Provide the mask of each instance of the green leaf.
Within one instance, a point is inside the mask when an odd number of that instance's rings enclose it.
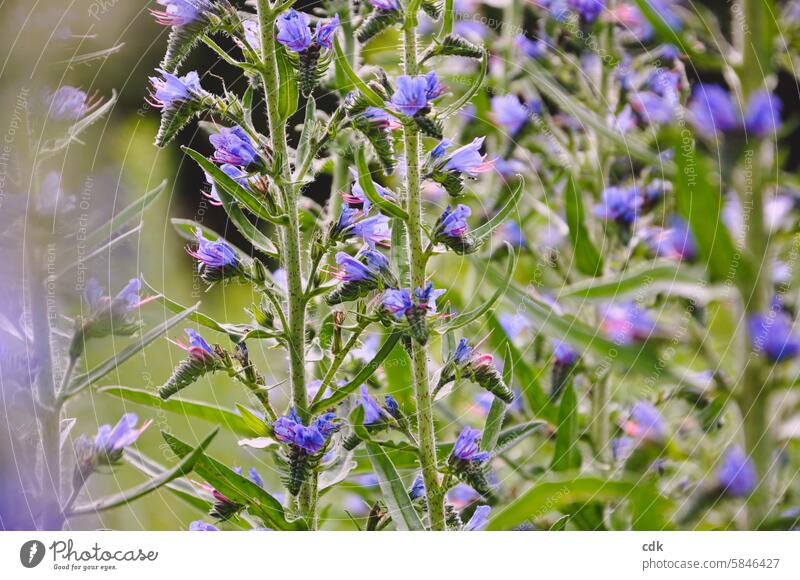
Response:
[[[540,431],[547,425],[547,421],[534,420],[519,424],[504,430],[499,434],[496,445],[493,451],[493,455],[497,456],[507,452],[523,441],[527,436]]]
[[[265,434],[254,428],[246,418],[221,407],[202,402],[175,398],[163,400],[154,393],[149,391],[122,386],[106,386],[98,391],[124,400],[169,412],[205,420],[224,427],[240,435],[248,437]]]
[[[481,62],[480,70],[473,82],[464,94],[458,99],[442,110],[437,116],[444,119],[459,111],[470,101],[483,85],[486,77],[488,66],[488,53],[484,52]]]
[[[240,415],[248,430],[260,437],[272,436],[272,431],[262,418],[255,414],[248,408],[236,402],[236,407]]]
[[[496,397],[494,397],[485,421],[481,442],[481,449],[489,451],[494,450],[497,444],[508,406],[503,401]],[[514,368],[513,357],[509,344],[507,342],[504,356],[503,373],[503,379],[506,385],[513,389],[513,372]]]
[[[129,359],[141,351],[151,343],[177,324],[191,315],[200,306],[199,302],[193,306],[186,309],[152,329],[121,351],[85,373],[76,377],[70,384],[65,393],[60,396],[65,400],[74,396],[116,369]]]
[[[166,178],[158,185],[114,215],[109,221],[100,226],[87,236],[85,243],[88,246],[92,246],[105,240],[110,237],[121,228],[133,220],[139,218],[142,214],[166,189],[167,181]]]
[[[378,479],[383,498],[386,503],[393,522],[399,531],[421,531],[425,529],[423,524],[411,502],[408,492],[393,463],[382,447],[373,443],[367,443],[366,447],[371,462]]]
[[[497,301],[505,294],[512,279],[514,271],[516,267],[517,257],[513,249],[508,242],[505,242],[508,250],[507,268],[503,283],[497,289],[491,298],[479,306],[467,312],[455,316],[444,327],[443,333],[449,332],[465,326],[476,320],[492,309]]]
[[[523,191],[524,181],[520,176],[519,181],[511,196],[500,210],[489,220],[485,223],[471,231],[470,235],[477,243],[481,244],[488,239],[491,234],[500,226],[502,225],[508,215],[515,209]]]
[[[605,503],[623,501],[636,486],[633,482],[626,480],[608,480],[592,476],[562,476],[551,480],[538,482],[519,497],[490,517],[487,530],[509,530],[528,520],[539,518],[571,504],[591,502]]]
[[[316,103],[313,97],[309,97],[306,104],[302,130],[296,151],[296,165],[298,168],[304,165],[307,157],[311,152],[311,141],[317,123],[315,118],[316,112]]]
[[[166,484],[163,486],[176,496],[198,510],[203,513],[208,513],[212,506],[211,501],[201,495],[198,489],[183,478],[178,478]],[[150,477],[156,477],[164,473],[167,469],[157,462],[137,450],[132,448],[127,448],[124,453],[126,462],[146,475]]]
[[[230,220],[243,236],[251,242],[254,247],[270,257],[274,258],[278,258],[278,252],[273,242],[254,224],[250,220],[242,211],[234,199],[223,189],[217,189],[218,195]]]
[[[298,85],[294,68],[285,48],[281,45],[277,45],[275,52],[277,62],[279,77],[278,98],[278,114],[282,123],[286,122],[297,110],[298,106],[299,96]],[[266,92],[270,92],[276,88],[273,87],[265,87]],[[271,99],[271,94],[266,96]]]
[[[301,520],[297,520],[290,522],[286,520],[284,510],[280,502],[262,488],[245,477],[238,474],[224,464],[202,453],[195,464],[195,472],[202,477],[213,487],[232,501],[246,506],[251,514],[262,519],[266,525],[278,530],[298,530],[307,529],[305,522]],[[169,446],[180,457],[192,454],[193,447],[168,433],[162,432],[163,437]]]
[[[343,72],[353,85],[371,105],[383,109],[384,103],[380,96],[367,85],[356,73],[350,65],[339,43],[338,37],[334,36],[334,54],[336,67]]]
[[[565,211],[570,237],[574,251],[574,260],[576,268],[583,274],[589,276],[596,276],[602,274],[603,262],[601,257],[590,237],[584,222],[584,209],[582,192],[578,190],[575,178],[570,175],[565,193]]]
[[[550,467],[552,471],[563,471],[580,468],[581,462],[581,457],[578,445],[578,413],[576,393],[570,379],[565,387],[560,406],[555,448],[552,462]]]
[[[77,506],[65,514],[69,517],[92,514],[127,504],[192,471],[195,465],[218,432],[215,428],[200,444],[200,445],[189,453],[173,468],[133,488],[91,503]]]
[[[395,332],[388,337],[371,361],[364,366],[353,378],[350,382],[340,387],[334,389],[331,395],[327,398],[319,401],[311,406],[311,413],[313,414],[330,407],[345,399],[350,394],[356,391],[377,369],[392,351],[395,345],[401,337],[401,333]]]
[[[355,159],[358,172],[358,182],[370,202],[380,209],[383,214],[400,219],[404,221],[408,220],[408,213],[398,205],[380,196],[374,185],[371,174],[366,159],[363,144],[356,148]]]
[[[217,191],[221,194],[226,192],[231,199],[235,200],[245,208],[259,218],[278,225],[286,224],[289,220],[284,216],[276,216],[271,213],[265,204],[254,195],[252,191],[244,187],[224,172],[214,163],[198,152],[184,145],[183,150],[208,174],[219,187]]]

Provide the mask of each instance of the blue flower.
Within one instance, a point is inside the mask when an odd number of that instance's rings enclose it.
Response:
[[[413,116],[428,107],[429,93],[429,77],[422,75],[412,77],[405,75],[398,77],[396,83],[397,87],[395,92],[391,98],[391,103],[402,113],[408,116]]]
[[[389,218],[381,214],[379,214],[363,219],[357,222],[350,227],[350,231],[354,234],[362,238],[369,247],[374,250],[376,245],[388,245],[390,238],[389,225]]]
[[[367,425],[383,421],[386,417],[384,411],[372,397],[369,393],[366,385],[362,385],[360,389],[360,394],[359,403],[364,410],[364,424]]]
[[[605,0],[567,0],[567,5],[576,12],[578,13],[582,20],[588,23],[594,22],[603,11],[605,8]]]
[[[516,46],[527,56],[531,58],[538,59],[547,53],[547,43],[541,39],[529,39],[523,34],[516,35],[515,42]]]
[[[98,454],[98,460],[102,463],[116,463],[121,457],[124,449],[136,442],[145,429],[150,425],[152,421],[147,421],[137,429],[136,425],[138,421],[137,415],[133,413],[127,413],[121,417],[115,426],[107,424],[100,426],[93,442],[94,451]]]
[[[184,76],[180,77],[159,69],[156,70],[162,75],[162,78],[156,77],[150,77],[152,88],[150,95],[149,103],[154,106],[161,109],[170,109],[175,108],[175,105],[188,100],[201,91],[200,81],[197,72],[191,71]]]
[[[696,240],[684,220],[677,216],[672,216],[669,228],[652,227],[645,230],[643,236],[645,242],[657,256],[676,261],[694,261],[697,256]]]
[[[206,239],[201,229],[197,228],[195,234],[197,239],[198,247],[194,250],[187,248],[187,253],[198,261],[198,269],[202,270],[207,268],[212,269],[219,270],[223,268],[237,266],[239,262],[238,258],[234,250],[221,238],[213,241]]]
[[[417,288],[414,290],[418,305],[426,308],[429,314],[435,314],[437,310],[436,301],[438,297],[447,292],[443,289],[434,289],[432,281],[426,284],[425,288]]]
[[[201,520],[197,520],[190,523],[189,527],[189,531],[200,531],[207,532],[216,531],[220,531],[219,528],[209,523],[207,523]]]
[[[399,9],[399,6],[397,0],[369,0],[370,4],[374,7],[379,10],[390,11],[395,11]]]
[[[740,115],[729,92],[719,85],[713,84],[699,84],[694,89],[688,108],[692,115],[692,119],[697,131],[708,137],[712,137],[718,133],[730,132],[739,127],[740,123]]]
[[[327,49],[332,49],[333,37],[340,22],[341,21],[337,13],[332,19],[326,20],[320,20],[317,24],[315,35],[315,41],[320,46]]]
[[[618,303],[604,306],[600,308],[601,322],[601,327],[605,335],[616,344],[627,345],[639,340],[647,339],[656,329],[655,322],[647,312],[633,303]]]
[[[291,409],[289,415],[279,417],[273,424],[273,429],[276,439],[284,443],[294,443],[295,439],[297,426],[301,424],[296,413],[295,409]]]
[[[157,3],[166,8],[163,10],[149,10],[159,24],[166,26],[180,27],[191,23],[199,18],[201,10],[206,10],[211,8],[210,3],[206,0],[156,0]]]
[[[344,252],[338,252],[335,259],[339,269],[333,275],[338,279],[345,282],[371,280],[374,278],[374,272],[366,265],[357,259]]]
[[[774,134],[780,126],[780,119],[782,108],[782,102],[778,97],[765,90],[761,90],[753,94],[749,99],[745,112],[745,129],[749,132],[760,138],[766,137]]]
[[[438,143],[430,152],[430,157],[433,159],[439,159],[445,154],[446,150],[452,146],[452,141],[445,138]]]
[[[396,117],[387,112],[382,109],[373,106],[369,106],[359,115],[372,125],[377,128],[393,130],[399,128],[401,125]]]
[[[276,39],[282,44],[292,51],[297,52],[303,52],[312,44],[313,40],[311,30],[309,25],[310,19],[307,14],[298,12],[292,8],[278,17],[277,22],[278,33]]]
[[[273,434],[280,442],[292,445],[304,451],[309,455],[313,455],[319,452],[325,445],[329,436],[340,427],[334,421],[335,417],[334,413],[326,413],[317,418],[311,426],[304,426],[293,408],[288,415],[279,417],[273,424]]]
[[[320,451],[325,444],[326,439],[318,429],[314,427],[307,427],[300,424],[296,427],[294,444],[305,451],[308,455],[313,455]]]
[[[479,450],[479,445],[481,437],[481,432],[477,429],[472,428],[467,426],[462,430],[457,439],[452,451],[452,456],[461,461],[469,461],[482,462],[487,460],[490,456],[489,452]]]
[[[356,172],[351,169],[351,174],[354,179],[350,193],[342,193],[342,197],[345,202],[352,206],[356,206],[360,205],[363,212],[367,214],[372,206],[358,180],[358,176]],[[394,193],[390,190],[373,181],[373,185],[381,198],[393,199],[395,197]]]
[[[486,137],[480,137],[475,139],[470,143],[457,149],[451,153],[447,157],[444,169],[450,171],[455,171],[472,176],[489,171],[494,167],[494,160],[487,160],[487,155],[481,155],[480,150]]]
[[[670,98],[666,98],[649,91],[644,91],[633,94],[630,98],[630,103],[633,110],[641,120],[642,124],[659,125],[663,125],[669,123],[673,118],[676,104]]]
[[[409,496],[411,500],[415,500],[420,498],[425,495],[425,487],[423,477],[420,472],[415,478],[409,491]]]
[[[510,340],[514,340],[518,338],[523,334],[529,331],[533,326],[530,318],[521,312],[516,312],[514,313],[503,313],[499,315],[498,320],[503,330]]]
[[[336,417],[335,413],[329,412],[318,417],[315,421],[314,425],[319,432],[326,438],[339,429],[341,426],[334,421]]]
[[[462,365],[467,363],[471,357],[473,352],[473,348],[469,344],[467,338],[461,338],[453,354],[453,359],[456,364]]]
[[[776,304],[767,314],[756,314],[751,316],[748,321],[751,346],[755,351],[763,354],[769,360],[773,362],[780,362],[797,356],[800,352],[800,337],[793,332],[791,317]]]
[[[431,71],[425,75],[426,87],[426,97],[429,101],[437,98],[446,92],[446,88],[439,80],[436,71]]]
[[[381,301],[382,306],[399,320],[414,306],[411,297],[411,292],[407,289],[388,289],[382,294]]]
[[[669,428],[661,414],[653,404],[647,401],[638,401],[632,407],[629,420],[623,425],[623,429],[629,436],[643,440],[657,442],[661,442],[665,441],[669,434]]]
[[[331,236],[337,239],[340,235],[348,233],[354,224],[356,219],[361,213],[357,208],[343,207],[337,220],[332,229]]]
[[[439,219],[441,226],[441,231],[445,236],[452,237],[457,237],[464,236],[467,232],[469,228],[466,220],[471,214],[471,210],[467,205],[459,204],[453,211],[449,205],[445,210]]]
[[[192,329],[185,329],[185,333],[188,339],[188,344],[182,343],[176,340],[175,343],[189,354],[192,358],[200,360],[208,360],[210,357],[217,356],[212,348],[198,332]]]
[[[253,163],[258,159],[258,154],[251,139],[241,127],[237,126],[230,128],[221,128],[218,133],[212,135],[208,138],[215,149],[213,157],[216,162],[241,166],[248,166]]]
[[[553,340],[553,352],[554,364],[562,366],[571,366],[575,364],[578,358],[578,352],[565,342],[558,340]]]
[[[514,95],[508,94],[506,95],[493,97],[491,104],[494,117],[497,123],[512,135],[516,135],[528,121],[530,114],[529,109]]]
[[[402,417],[402,413],[400,409],[399,405],[397,401],[393,396],[389,395],[385,395],[384,400],[384,406],[386,410],[392,417],[397,418]]]
[[[750,495],[758,485],[758,478],[754,467],[751,461],[739,446],[732,446],[727,449],[717,470],[716,475],[717,483],[724,493],[735,498],[741,498]]]
[[[221,171],[230,177],[240,185],[246,189],[249,185],[248,176],[247,172],[234,165],[227,163],[220,166]],[[210,185],[210,192],[202,194],[209,199],[211,204],[218,206],[223,205],[217,189],[216,184],[211,174],[205,173],[206,180]]]
[[[76,121],[85,115],[89,109],[87,102],[87,94],[82,90],[75,87],[65,85],[58,88],[49,98],[49,106],[48,115],[50,119],[58,121]]]
[[[614,221],[623,226],[629,226],[635,221],[644,201],[640,194],[638,189],[634,186],[627,187],[613,186],[605,189],[602,193],[602,202],[594,206],[594,213],[596,216],[609,221]]]
[[[480,505],[482,506],[477,506],[471,518],[464,526],[463,531],[482,531],[488,524],[488,518],[491,511],[491,507],[487,505]]]

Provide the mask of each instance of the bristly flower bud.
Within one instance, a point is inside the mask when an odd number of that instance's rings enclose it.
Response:
[[[436,313],[436,299],[447,291],[445,290],[434,290],[432,283],[428,283],[424,289],[420,288],[415,289],[413,295],[409,289],[389,289],[384,292],[380,300],[379,313],[390,320],[398,321],[405,317],[409,325],[409,331],[411,335],[418,344],[423,345],[427,342],[429,331],[427,323],[427,315]]]
[[[203,111],[211,99],[211,95],[201,87],[198,75],[194,70],[183,76],[179,77],[161,69],[156,69],[162,77],[150,77],[152,88],[147,102],[154,107],[161,110],[161,123],[156,139],[157,147],[163,147],[171,140],[190,122],[193,117]]]
[[[170,72],[175,72],[204,34],[210,33],[215,27],[213,21],[218,22],[225,9],[230,7],[226,2],[212,2],[208,0],[157,0],[158,4],[164,6],[163,10],[149,10],[159,24],[171,27],[166,53],[160,65],[163,70]]]
[[[472,487],[478,493],[487,498],[492,498],[494,494],[493,490],[486,477],[487,465],[490,455],[487,451],[479,451],[479,444],[481,437],[481,431],[466,426],[459,435],[449,458],[448,463],[459,478]]]
[[[213,241],[206,239],[201,229],[197,228],[195,233],[198,244],[196,249],[186,248],[187,253],[197,260],[198,274],[208,284],[244,275],[242,265],[235,251],[221,238]]]
[[[138,418],[133,412],[123,415],[115,426],[108,424],[100,426],[93,440],[83,434],[75,443],[76,466],[73,481],[74,488],[79,490],[98,465],[117,465],[122,459],[124,449],[133,444],[150,425],[151,421],[146,422],[136,429]]]
[[[366,385],[362,385],[360,389],[360,397],[358,403],[363,410],[363,424],[369,433],[376,433],[388,428],[388,420],[390,416],[386,410],[381,407],[369,393]],[[344,441],[344,448],[349,451],[355,449],[361,442],[361,438],[354,432]]]
[[[345,302],[352,301],[365,296],[374,290],[380,290],[397,284],[397,280],[390,268],[388,260],[379,252],[371,250],[363,250],[355,258],[343,252],[336,253],[336,261],[339,268],[333,275],[341,282],[339,286],[326,296],[326,302],[331,306]]]
[[[514,399],[514,393],[504,382],[502,375],[494,365],[492,355],[477,353],[468,343],[467,338],[462,338],[453,354],[442,369],[439,381],[434,392],[435,394],[448,383],[461,377],[468,378],[507,404],[511,404]]]
[[[349,120],[353,127],[367,138],[375,151],[386,175],[392,174],[396,165],[396,161],[392,131],[398,129],[401,125],[396,118],[382,109],[371,106],[358,92],[350,92],[345,99],[345,109]]]
[[[563,341],[553,340],[553,359],[551,373],[551,390],[550,397],[552,401],[557,401],[567,382],[578,359],[578,353],[569,345]]]
[[[460,204],[454,209],[448,206],[437,221],[433,229],[432,238],[433,242],[443,244],[458,254],[462,255],[473,253],[479,249],[479,245],[473,237],[468,234],[469,228],[466,220],[471,214],[470,207]]]
[[[319,80],[325,72],[329,63],[330,50],[333,43],[333,36],[339,24],[338,14],[328,21],[319,21],[316,30],[313,34],[309,25],[310,17],[306,14],[291,9],[279,16],[276,22],[278,30],[276,38],[288,51],[297,55],[296,64],[299,70],[299,82],[301,90],[304,96],[309,97]]]
[[[396,0],[370,0],[373,9],[362,22],[355,34],[360,44],[364,44],[394,24],[399,23],[402,19],[402,12],[399,5]]]
[[[487,155],[481,155],[480,151],[485,138],[480,137],[448,154],[447,150],[453,145],[449,139],[444,139],[431,150],[425,166],[426,175],[434,181],[442,185],[451,197],[459,197],[463,192],[463,180],[465,176],[475,178],[478,174],[493,170],[495,163],[495,159],[487,159]]]
[[[484,50],[462,37],[456,34],[452,33],[446,36],[441,42],[430,47],[421,58],[422,62],[434,56],[459,56],[468,58],[479,59],[483,58]]]
[[[201,377],[210,372],[214,372],[225,368],[225,360],[223,356],[224,351],[219,347],[212,348],[201,335],[192,329],[186,329],[186,334],[188,338],[188,345],[178,341],[172,341],[188,353],[188,357],[181,362],[174,370],[170,378],[158,391],[160,397],[165,400],[197,381]]]

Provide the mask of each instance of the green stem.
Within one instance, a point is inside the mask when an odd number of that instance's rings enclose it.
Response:
[[[268,0],[258,0],[257,7],[261,32],[262,54],[262,77],[265,94],[270,138],[274,156],[280,160],[279,174],[275,176],[283,199],[284,210],[288,217],[288,224],[281,228],[281,259],[287,274],[287,311],[288,326],[286,333],[290,361],[289,372],[293,405],[301,419],[308,423],[309,410],[305,381],[305,316],[306,302],[302,286],[301,252],[298,204],[299,191],[292,183],[284,120],[280,118],[278,98],[276,92],[280,85],[274,30],[276,14],[270,8]],[[307,482],[300,491],[299,508],[309,521],[316,521],[315,515],[310,511],[315,508],[314,501],[316,491],[314,482]]]
[[[435,530],[445,530],[444,502],[438,479],[435,434],[431,391],[429,385],[427,352],[424,347],[412,340],[411,352],[418,423],[419,456],[426,488],[431,528]],[[426,260],[423,245],[422,216],[422,204],[420,186],[420,141],[417,126],[406,122],[404,129],[406,172],[406,186],[408,221],[408,253],[411,263],[411,277],[412,287],[424,287],[426,278]],[[404,31],[404,74],[411,76],[418,74],[416,26],[416,14],[409,14]]]
[[[316,404],[323,396],[326,389],[331,385],[333,378],[348,354],[356,345],[360,336],[365,328],[369,325],[370,321],[367,319],[363,319],[352,333],[347,342],[335,357],[330,367],[323,378],[319,388],[313,399],[312,404]]]

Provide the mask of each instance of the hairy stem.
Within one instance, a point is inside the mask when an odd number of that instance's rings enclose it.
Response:
[[[431,529],[436,530],[445,530],[444,502],[438,479],[435,433],[431,393],[429,384],[427,350],[413,340],[411,350],[418,424],[419,455],[427,497]],[[420,184],[420,141],[417,126],[407,123],[404,128],[408,224],[408,253],[411,263],[411,279],[412,287],[424,287],[426,276],[426,260],[423,246],[422,211]],[[404,71],[406,75],[414,75],[418,74],[416,27],[416,15],[411,13],[404,29]]]
[[[289,373],[293,405],[301,419],[307,423],[309,418],[305,379],[305,316],[306,302],[302,285],[301,250],[298,206],[299,192],[292,183],[284,121],[280,117],[277,93],[280,83],[274,31],[276,14],[270,8],[267,0],[258,0],[257,8],[261,32],[262,52],[262,77],[265,93],[270,140],[274,156],[280,161],[278,173],[275,177],[283,199],[284,210],[290,223],[281,228],[281,260],[287,275],[287,314],[288,326],[285,330],[290,360]],[[316,490],[314,483],[306,483],[301,490],[299,498],[299,510],[310,522],[316,519],[310,511],[314,509]]]

